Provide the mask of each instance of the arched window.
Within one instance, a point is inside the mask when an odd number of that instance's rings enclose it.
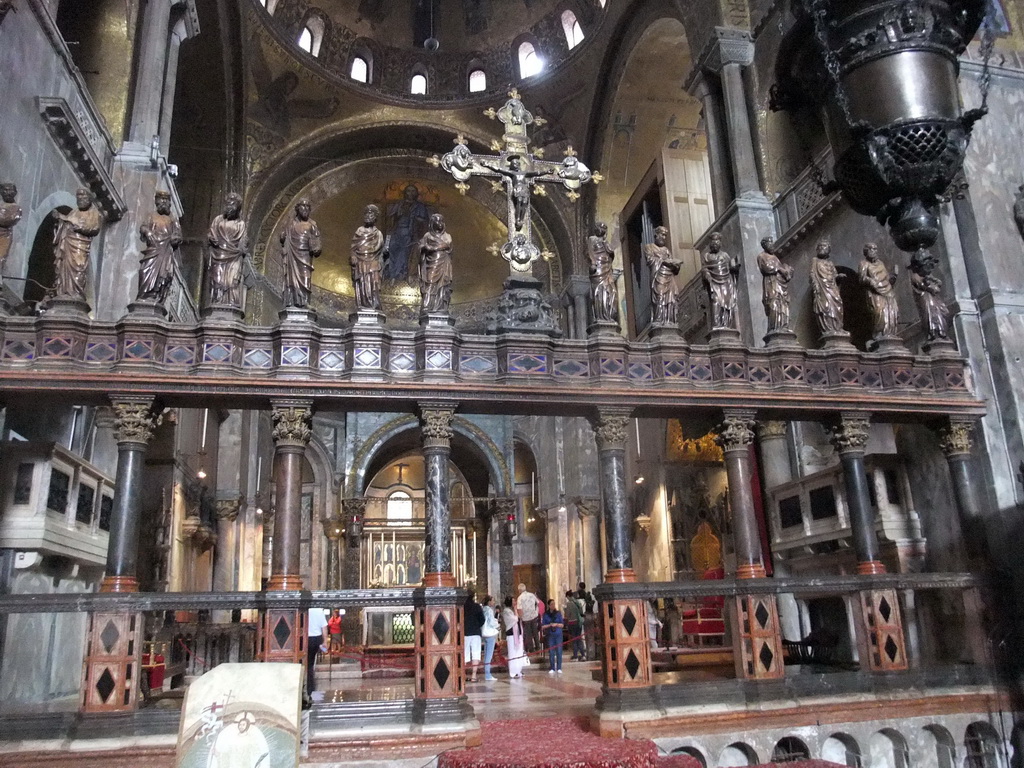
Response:
[[[387,517],[388,521],[406,521],[412,519],[413,507],[412,499],[408,493],[404,491],[395,491],[387,497]]]
[[[315,57],[319,56],[320,51],[323,40],[326,27],[323,19],[315,15],[311,15],[307,20],[298,40],[298,46],[303,50]]]
[[[527,78],[542,72],[544,64],[532,43],[528,41],[525,41],[520,44],[518,51],[520,77]]]
[[[601,8],[605,8],[607,0],[598,0],[598,2]]]
[[[565,10],[561,16],[561,21],[566,37],[569,49],[572,49],[584,40],[584,34],[581,26],[574,13],[570,10]]]
[[[427,88],[427,80],[425,75],[421,73],[417,73],[412,76],[410,83],[410,93],[414,95],[425,95]]]
[[[476,93],[485,91],[487,86],[486,81],[486,74],[484,70],[480,69],[475,69],[469,73],[469,93]]]
[[[369,64],[367,60],[361,56],[355,56],[352,61],[350,72],[350,77],[357,82],[369,83]]]

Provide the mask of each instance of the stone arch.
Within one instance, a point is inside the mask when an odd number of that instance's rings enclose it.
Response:
[[[919,768],[957,768],[958,764],[955,741],[948,729],[938,724],[930,724],[923,727],[920,750],[916,756]]]
[[[770,760],[773,762],[788,762],[798,760],[807,760],[811,758],[809,746],[801,739],[792,735],[788,735],[780,739],[774,746]]]
[[[701,750],[694,746],[682,746],[671,750],[671,754],[675,755],[678,754],[687,755],[693,758],[699,762],[701,768],[707,768],[707,759]]]
[[[743,742],[734,742],[725,747],[719,755],[716,765],[720,768],[739,768],[742,766],[750,766],[759,764],[760,760],[754,748]]]
[[[849,768],[861,768],[863,756],[860,746],[854,737],[846,733],[838,732],[830,735],[822,744],[820,756],[822,760],[849,766]]]
[[[1006,768],[1005,753],[1000,735],[993,725],[986,721],[974,721],[966,727],[964,737],[964,768]]]
[[[907,742],[905,738],[899,731],[889,728],[884,728],[871,735],[868,746],[868,768],[911,768],[911,764]]]
[[[404,438],[406,443],[411,444],[410,438],[419,430],[419,421],[415,416],[408,414],[393,419],[380,427],[365,439],[356,454],[344,484],[343,493],[346,497],[361,496],[372,474],[371,470],[380,460],[383,451],[398,444],[400,438]],[[475,458],[487,468],[491,486],[499,496],[507,495],[512,487],[510,471],[500,450],[484,431],[465,418],[456,416],[452,423],[455,435],[464,438],[466,445],[470,446]]]
[[[52,242],[53,228],[52,212],[60,207],[70,210],[76,205],[74,193],[61,190],[52,193],[46,197],[24,216],[22,221],[14,230],[14,241],[4,270],[15,279],[16,285],[12,286],[17,292],[19,285],[24,296],[26,284],[23,279],[28,277],[30,259],[34,243],[44,232],[39,231],[41,227],[47,228]],[[90,270],[92,273],[94,264],[90,263]]]

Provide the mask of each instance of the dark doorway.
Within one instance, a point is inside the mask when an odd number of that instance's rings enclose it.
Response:
[[[54,237],[57,213],[66,215],[71,212],[71,207],[60,206],[43,220],[36,233],[29,256],[26,283],[23,296],[26,302],[37,303],[43,299],[55,281],[55,268]]]

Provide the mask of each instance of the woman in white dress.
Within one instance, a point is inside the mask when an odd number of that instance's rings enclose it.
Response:
[[[522,670],[526,662],[524,651],[522,625],[517,613],[514,609],[512,596],[505,599],[505,606],[502,611],[502,622],[505,628],[506,642],[506,656],[508,660],[508,666],[509,674],[512,679],[520,679],[522,675]]]

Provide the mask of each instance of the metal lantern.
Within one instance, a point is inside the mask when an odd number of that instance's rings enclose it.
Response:
[[[793,0],[794,25],[785,36],[778,61],[773,107],[779,109],[818,108],[835,158],[834,184],[857,213],[874,216],[888,225],[895,244],[905,252],[931,247],[940,231],[934,207],[962,166],[973,123],[985,113],[985,108],[961,111],[957,84],[958,58],[982,23],[987,0],[906,0],[899,2],[868,0]]]

